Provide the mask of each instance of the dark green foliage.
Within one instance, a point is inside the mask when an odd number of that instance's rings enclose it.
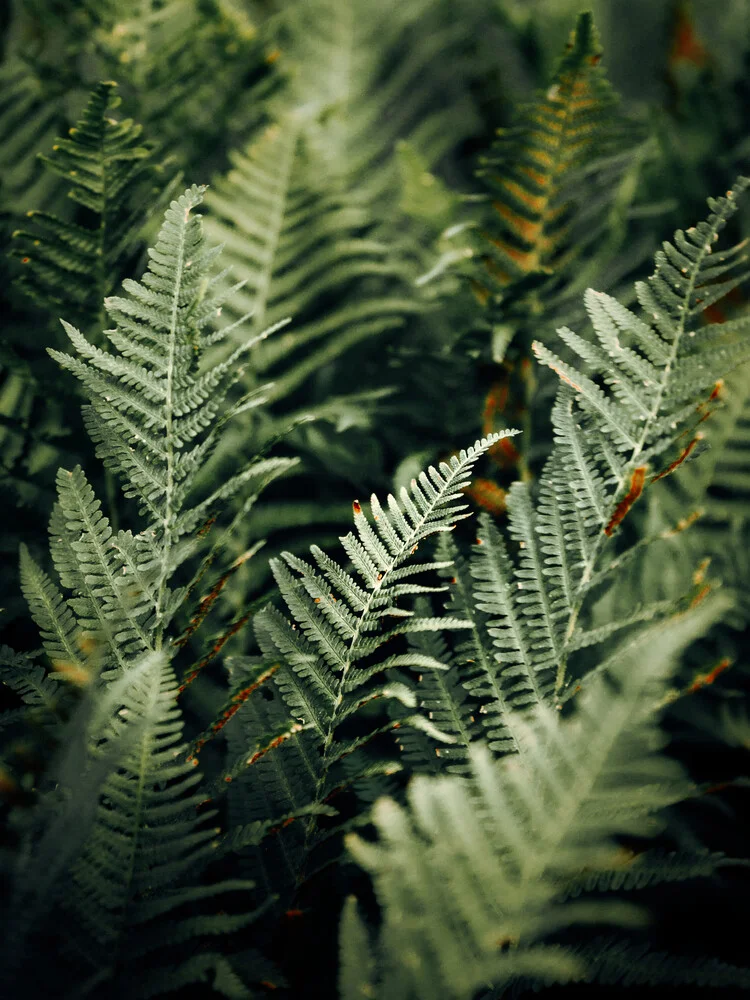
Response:
[[[45,212],[28,211],[34,230],[17,230],[13,235],[18,242],[13,252],[24,267],[15,284],[50,312],[65,309],[70,318],[86,328],[99,317],[103,302],[139,234],[156,199],[167,186],[168,175],[163,164],[155,163],[153,151],[140,143],[141,128],[128,119],[118,121],[111,114],[120,103],[114,83],[106,82],[95,89],[81,119],[69,131],[70,138],[57,140],[49,155],[39,157],[46,167],[65,179],[69,188],[67,196],[88,212],[82,224],[65,221]]]
[[[3,341],[0,351],[0,479],[4,508],[0,733],[1,994],[10,998],[321,997],[343,1000],[498,1000],[549,988],[555,996],[612,996],[631,986],[690,999],[750,985],[745,944],[748,710],[748,374],[747,15],[740,0],[717,12],[707,1],[597,5],[593,13],[559,0],[126,0],[16,0],[0,12],[0,208]]]
[[[570,267],[571,261],[584,253],[588,241],[599,249],[602,239],[602,209],[606,210],[638,138],[638,130],[616,113],[617,97],[605,77],[601,64],[602,52],[590,14],[582,14],[547,90],[519,111],[518,120],[511,128],[501,131],[478,172],[488,189],[496,219],[487,235],[485,267],[497,284],[504,287],[534,274],[552,274]]]

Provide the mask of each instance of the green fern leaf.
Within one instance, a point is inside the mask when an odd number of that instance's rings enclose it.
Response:
[[[105,466],[124,478],[126,496],[135,497],[150,526],[136,539],[122,535],[112,543],[121,565],[107,570],[110,600],[122,600],[122,588],[114,588],[114,575],[118,571],[148,574],[148,583],[141,579],[135,590],[152,592],[157,632],[162,633],[174,611],[176,599],[166,584],[179,559],[177,544],[255,478],[261,485],[292,466],[293,460],[274,459],[248,466],[207,498],[191,505],[190,497],[199,473],[211,458],[227,416],[222,407],[227,394],[242,373],[242,360],[247,351],[270,330],[258,335],[209,368],[196,371],[196,359],[226,336],[226,330],[215,332],[209,326],[220,312],[220,300],[212,295],[209,270],[219,250],[205,247],[200,218],[192,213],[202,200],[204,190],[194,186],[170,206],[142,282],[126,280],[123,284],[130,298],[112,297],[104,305],[117,326],[106,334],[117,353],[94,347],[72,326],[63,323],[78,357],[51,350],[50,355],[80,379],[92,403],[85,410],[86,424]],[[69,504],[93,515],[93,497],[75,499],[70,495]],[[100,565],[109,540],[109,528],[102,526],[103,536],[96,541]],[[144,632],[142,624],[131,624],[134,636]],[[141,651],[146,648],[144,635],[140,635]],[[65,513],[80,520],[80,514]]]
[[[360,290],[368,278],[388,279],[395,287],[401,283],[397,264],[388,260],[388,245],[360,234],[368,228],[369,215],[348,198],[330,195],[320,186],[320,172],[306,147],[303,134],[304,117],[291,115],[270,127],[241,154],[232,154],[233,168],[225,178],[218,178],[207,197],[209,234],[225,245],[225,256],[244,285],[230,296],[227,304],[235,315],[252,314],[257,330],[287,315],[295,315],[295,329],[254,351],[254,368],[260,373],[270,373],[274,380],[266,401],[283,400],[311,374],[364,339],[398,328],[419,306],[407,293],[363,294]],[[319,304],[335,297],[337,306],[320,311]],[[276,372],[281,360],[285,368]]]
[[[61,671],[61,676],[66,673],[76,675],[81,683],[90,675],[86,657],[82,650],[82,633],[81,626],[48,575],[41,570],[31,557],[25,545],[20,548],[22,590],[34,620],[38,627],[48,655],[55,669]]]
[[[81,225],[37,210],[27,213],[35,228],[16,230],[14,254],[24,266],[16,284],[49,311],[65,310],[76,322],[88,326],[100,316],[102,301],[115,284],[124,258],[129,253],[156,201],[157,190],[169,190],[167,164],[155,162],[153,149],[140,141],[141,127],[126,119],[118,121],[111,115],[120,103],[115,84],[107,81],[95,87],[81,118],[69,132],[69,138],[58,139],[49,156],[40,156],[45,166],[69,183],[68,197],[86,211]]]
[[[372,873],[384,916],[378,944],[380,997],[470,997],[483,985],[505,983],[519,976],[562,981],[582,975],[575,956],[537,944],[548,933],[575,922],[633,923],[632,909],[604,903],[569,903],[559,889],[574,882],[582,868],[606,864],[615,834],[651,835],[658,828],[657,811],[684,796],[691,787],[675,762],[657,752],[662,744],[654,712],[680,650],[711,623],[722,608],[709,606],[643,635],[636,648],[627,649],[611,672],[619,693],[613,698],[609,682],[601,674],[578,703],[577,715],[568,720],[543,705],[515,725],[524,752],[494,763],[485,747],[471,750],[471,777],[415,778],[408,791],[409,810],[383,799],[372,815],[380,836],[377,845],[351,834],[346,843],[357,861]]]
[[[506,286],[534,273],[550,274],[561,270],[601,237],[603,217],[613,188],[633,154],[634,143],[641,138],[637,129],[616,112],[617,98],[601,68],[601,49],[591,13],[582,13],[578,19],[565,52],[547,90],[519,110],[515,125],[501,132],[478,173],[489,188],[496,216],[482,246],[486,268],[500,286]]]
[[[353,740],[341,741],[338,732],[341,723],[359,714],[362,708],[376,698],[397,699],[412,707],[415,701],[406,688],[381,683],[382,671],[404,665],[441,666],[430,657],[407,655],[383,656],[384,649],[394,637],[415,632],[465,628],[469,623],[461,617],[425,618],[400,605],[400,597],[435,589],[411,583],[417,574],[446,567],[445,562],[411,563],[413,555],[429,536],[449,532],[457,521],[467,516],[464,505],[457,503],[477,459],[499,439],[492,436],[412,481],[411,492],[402,489],[399,500],[389,495],[386,505],[371,497],[371,522],[358,501],[353,502],[355,531],[340,540],[357,576],[353,575],[316,547],[311,548],[314,565],[288,553],[271,564],[283,598],[297,624],[290,625],[275,608],[267,608],[256,617],[256,633],[263,653],[270,663],[281,657],[283,666],[274,679],[291,715],[314,732],[322,757],[318,769],[311,770],[306,781],[309,801],[320,804],[340,784],[340,761],[364,746],[375,733],[393,728],[393,722]],[[425,719],[417,716],[398,722],[418,724],[449,743],[454,736],[440,733]],[[315,843],[310,822],[308,849]]]

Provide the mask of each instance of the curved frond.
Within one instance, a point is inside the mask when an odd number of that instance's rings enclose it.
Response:
[[[499,437],[484,439],[413,481],[410,492],[402,488],[399,499],[389,495],[386,504],[371,496],[369,519],[358,500],[353,503],[355,530],[340,540],[353,567],[353,574],[316,547],[312,547],[313,564],[288,553],[272,563],[274,575],[294,623],[287,622],[274,608],[267,608],[256,619],[256,631],[262,651],[271,662],[281,657],[283,665],[274,680],[292,716],[314,731],[322,757],[321,768],[312,790],[313,802],[323,802],[339,783],[340,760],[366,746],[377,732],[391,730],[395,720],[348,741],[339,736],[340,726],[377,698],[395,699],[408,709],[415,707],[414,693],[404,686],[381,679],[390,668],[442,669],[443,664],[423,652],[388,653],[393,640],[400,636],[443,629],[463,629],[469,624],[464,619],[421,617],[401,600],[442,589],[419,582],[425,572],[445,568],[446,562],[413,560],[414,555],[430,536],[451,531],[456,521],[468,516],[460,502],[474,464]],[[415,724],[449,743],[455,737],[441,733],[427,717],[417,715],[398,720],[398,725]],[[346,782],[353,781],[351,767]]]

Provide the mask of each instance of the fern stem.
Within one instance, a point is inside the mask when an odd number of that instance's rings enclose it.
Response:
[[[174,379],[176,363],[177,341],[177,327],[184,269],[184,234],[190,219],[191,205],[184,208],[184,225],[182,235],[177,248],[169,330],[169,343],[166,376],[166,388],[164,404],[165,420],[166,481],[162,527],[163,534],[160,544],[160,554],[161,566],[155,611],[156,617],[155,640],[155,649],[161,650],[163,642],[164,626],[163,617],[172,541],[173,513],[172,507],[175,482],[175,450],[173,436],[174,398]]]

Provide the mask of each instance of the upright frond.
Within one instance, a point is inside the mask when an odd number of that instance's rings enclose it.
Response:
[[[615,114],[617,98],[605,76],[601,64],[601,48],[590,12],[580,15],[564,54],[547,90],[520,111],[516,124],[500,134],[479,173],[491,189],[499,230],[492,234],[493,251],[489,270],[502,285],[534,272],[555,270],[563,251],[570,248],[572,199],[591,213],[592,156],[602,163],[622,146],[624,121]],[[600,193],[606,182],[612,183],[613,165],[610,161],[599,180]]]
[[[656,275],[636,288],[643,312],[639,316],[606,294],[589,290],[584,297],[595,335],[594,342],[565,328],[559,334],[587,371],[559,358],[541,342],[533,345],[538,358],[556,371],[562,380],[552,412],[554,444],[537,486],[517,481],[506,494],[508,540],[485,514],[480,517],[477,538],[468,563],[472,581],[469,585],[465,559],[452,557],[449,614],[458,610],[473,623],[473,641],[465,651],[454,645],[464,683],[493,752],[500,754],[519,750],[511,726],[514,710],[564,702],[578,691],[568,665],[577,651],[587,649],[574,676],[581,683],[591,663],[588,650],[599,645],[602,658],[615,639],[631,636],[643,623],[666,618],[707,595],[699,576],[694,584],[688,574],[682,591],[660,600],[646,597],[597,616],[588,609],[617,579],[615,572],[625,561],[646,556],[645,540],[619,554],[616,547],[620,526],[646,489],[681,466],[703,439],[702,425],[721,390],[721,379],[750,355],[747,318],[708,326],[701,320],[705,301],[720,297],[748,275],[743,242],[725,251],[714,251],[715,242],[749,181],[742,178],[726,197],[710,201],[710,219],[667,243],[656,257]]]
[[[744,242],[714,254],[714,245],[749,181],[742,177],[725,197],[709,200],[710,218],[685,232],[677,231],[673,245],[665,242],[657,254],[655,275],[635,287],[643,315],[634,314],[608,295],[589,290],[584,298],[597,340],[593,343],[565,328],[559,335],[585,365],[586,372],[564,361],[539,342],[533,346],[538,359],[555,370],[563,382],[553,413],[555,446],[540,483],[540,502],[530,522],[511,497],[509,503],[512,531],[530,547],[540,534],[546,541],[550,601],[558,601],[565,613],[547,617],[553,629],[558,694],[565,682],[567,655],[581,641],[575,637],[580,609],[609,541],[648,485],[677,469],[704,437],[701,426],[717,395],[716,384],[750,354],[747,320],[704,326],[700,321],[704,309],[749,276]]]
[[[254,350],[253,370],[274,380],[265,398],[270,402],[284,400],[309,376],[363,340],[403,326],[405,317],[419,309],[419,304],[406,288],[387,243],[370,235],[371,215],[346,193],[327,191],[305,138],[305,114],[302,110],[284,116],[241,152],[232,153],[232,171],[218,179],[205,200],[210,211],[207,222],[209,236],[223,243],[233,278],[244,282],[227,297],[227,308],[236,315],[249,314],[258,332],[288,315],[295,316],[294,328]],[[367,284],[380,279],[374,289]]]
[[[123,260],[140,236],[144,222],[157,203],[157,195],[170,181],[166,163],[156,162],[153,147],[141,141],[141,127],[129,119],[119,120],[112,115],[120,102],[114,82],[103,82],[94,89],[79,121],[69,131],[68,138],[58,138],[49,155],[39,157],[46,167],[66,180],[69,198],[84,210],[79,221],[70,221],[42,211],[27,211],[31,228],[16,230],[13,254],[23,265],[16,285],[53,313],[64,310],[76,323],[87,326],[99,317],[103,300],[118,279]]]
[[[221,300],[211,293],[216,279],[210,269],[219,251],[205,246],[200,217],[193,212],[203,199],[203,189],[193,186],[168,208],[155,248],[149,251],[149,267],[141,282],[126,280],[123,284],[130,297],[109,297],[104,304],[116,327],[105,333],[115,352],[94,347],[76,328],[62,321],[77,355],[49,351],[56,360],[80,379],[91,402],[84,412],[87,428],[106,467],[123,478],[126,496],[136,498],[149,527],[136,538],[121,536],[112,542],[124,574],[147,575],[153,580],[155,628],[161,636],[180,598],[170,592],[167,581],[175,567],[175,546],[184,536],[192,534],[237,492],[257,489],[290,466],[291,460],[278,459],[248,464],[212,494],[196,502],[193,497],[198,476],[210,460],[227,418],[226,395],[241,376],[246,352],[270,330],[251,338],[222,359],[201,370],[199,363],[209,348],[225,339],[227,329],[216,331],[212,324],[221,312]]]

